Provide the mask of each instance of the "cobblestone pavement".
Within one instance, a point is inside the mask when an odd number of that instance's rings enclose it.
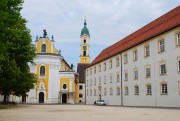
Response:
[[[180,121],[180,109],[164,108],[150,108],[130,107],[125,107],[105,106],[85,105],[19,105],[11,107],[5,108],[0,108],[0,121]]]

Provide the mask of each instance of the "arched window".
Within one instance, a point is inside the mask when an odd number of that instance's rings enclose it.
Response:
[[[86,51],[83,51],[83,56],[86,56]]]
[[[45,66],[41,66],[40,69],[40,76],[45,76]]]
[[[41,52],[46,52],[46,45],[44,43],[41,47]]]
[[[65,84],[63,84],[63,89],[66,89],[67,87],[67,85]]]
[[[84,39],[84,43],[86,43],[86,39]]]

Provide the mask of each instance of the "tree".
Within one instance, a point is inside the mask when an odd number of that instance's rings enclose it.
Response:
[[[36,79],[35,74],[31,73],[29,68],[28,63],[33,63],[33,60],[35,56],[35,48],[33,44],[31,43],[31,39],[30,30],[26,28],[26,23],[27,21],[22,17],[20,12],[22,8],[23,0],[1,0],[0,3],[0,56],[0,91],[4,96],[4,103],[6,103],[6,98],[8,95],[12,93],[18,96],[25,95],[33,86],[33,85],[36,81]]]

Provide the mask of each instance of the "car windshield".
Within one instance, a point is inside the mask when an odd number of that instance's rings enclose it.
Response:
[[[106,102],[104,100],[100,100],[100,102]]]

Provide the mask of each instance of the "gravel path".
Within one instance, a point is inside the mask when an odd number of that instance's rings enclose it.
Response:
[[[4,109],[0,109],[0,121],[180,121],[180,109],[173,109],[147,108],[127,107],[102,106],[82,105],[18,105],[10,108]]]

